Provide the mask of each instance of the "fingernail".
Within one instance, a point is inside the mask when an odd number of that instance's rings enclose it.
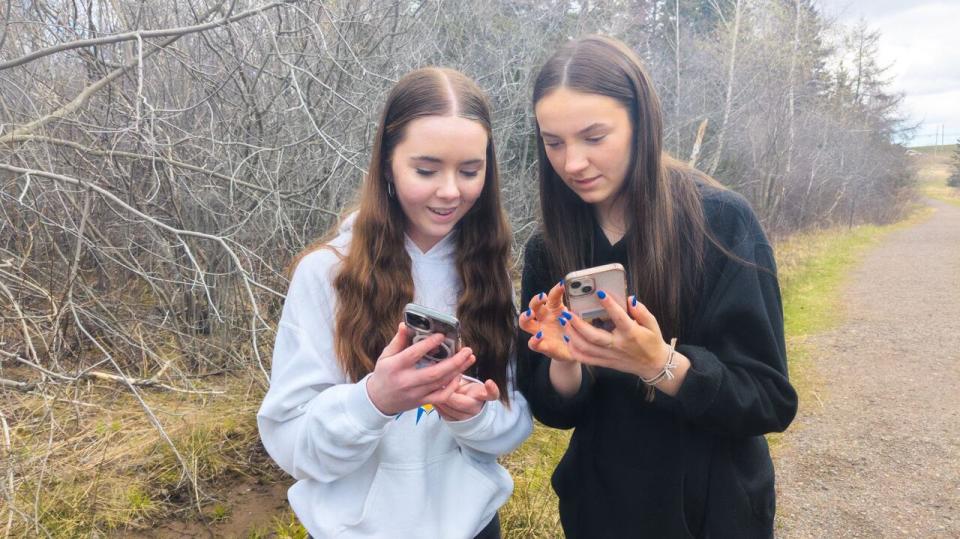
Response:
[[[529,307],[525,312],[525,316],[529,317],[532,315],[532,311]]]
[[[632,296],[632,306],[636,306],[637,304],[637,300],[635,295],[633,298]]]
[[[558,318],[559,323],[560,321],[561,326],[565,326],[567,323],[567,319],[562,316]]]
[[[564,284],[564,281],[565,280],[561,279],[558,284],[561,286],[565,285]]]
[[[567,319],[568,320],[572,319],[573,315],[569,312],[565,311],[563,311],[561,315],[563,317]]]
[[[567,335],[564,335],[563,338],[565,342],[569,343],[570,339]]]
[[[541,339],[542,337],[542,331],[538,331],[538,332],[535,337],[537,339]]]
[[[598,290],[597,292],[597,296],[601,299],[605,299],[606,297],[606,293],[602,290]]]
[[[539,293],[539,294],[538,298],[542,300],[544,297],[544,293],[543,292]]]

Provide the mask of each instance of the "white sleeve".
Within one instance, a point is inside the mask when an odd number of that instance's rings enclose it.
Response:
[[[331,270],[338,262],[336,255],[325,249],[311,254],[301,260],[291,281],[277,332],[273,356],[270,386],[257,415],[259,431],[264,447],[281,468],[298,480],[306,478],[329,482],[354,471],[370,458],[393,417],[382,414],[371,402],[366,391],[366,378],[351,384],[338,365],[334,347],[334,293],[330,279]]]
[[[532,432],[532,419],[528,404],[522,394],[517,390],[515,373],[516,359],[515,354],[509,362],[507,381],[510,403],[508,408],[501,400],[486,402],[478,414],[465,420],[445,423],[450,429],[459,445],[493,458],[510,452],[517,448]]]

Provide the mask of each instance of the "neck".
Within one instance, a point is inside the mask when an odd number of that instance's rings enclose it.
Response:
[[[615,243],[623,237],[626,231],[625,202],[622,197],[611,197],[611,199],[598,203],[593,206],[595,216],[601,228],[611,244]]]

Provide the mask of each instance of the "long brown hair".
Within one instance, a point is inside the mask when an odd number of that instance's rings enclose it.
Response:
[[[389,196],[387,188],[393,151],[402,141],[409,123],[421,117],[455,115],[481,123],[487,134],[485,182],[479,198],[456,226],[456,264],[462,287],[457,309],[463,343],[472,348],[477,358],[475,373],[480,379],[494,379],[501,391],[501,400],[509,402],[507,388],[507,362],[514,344],[516,312],[513,301],[513,288],[507,269],[510,255],[511,233],[501,205],[499,178],[492,132],[490,106],[481,89],[469,78],[451,69],[431,67],[412,71],[398,81],[388,95],[373,145],[369,168],[360,191],[358,208],[349,249],[333,282],[337,297],[335,333],[335,347],[341,367],[354,382],[372,371],[378,357],[395,332],[404,306],[415,297],[410,258],[404,246],[405,216],[396,197]],[[325,242],[318,242],[297,256],[294,264],[309,252],[325,246]]]
[[[663,120],[660,103],[650,78],[638,57],[622,42],[603,36],[588,36],[570,42],[558,50],[542,67],[535,82],[533,97],[534,106],[553,90],[562,87],[584,93],[603,95],[619,101],[628,111],[633,133],[630,165],[621,191],[613,196],[624,198],[629,285],[636,295],[656,316],[665,337],[680,336],[682,314],[692,312],[702,279],[704,262],[704,242],[708,235],[697,181],[719,185],[709,177],[669,157],[662,149]],[[594,252],[592,207],[564,184],[549,162],[537,122],[536,130],[539,159],[540,197],[545,241],[549,255],[548,266],[556,279],[572,270],[586,267]]]

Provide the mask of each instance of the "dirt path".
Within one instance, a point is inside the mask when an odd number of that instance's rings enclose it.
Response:
[[[891,234],[855,269],[843,294],[846,316],[840,328],[811,338],[814,377],[822,381],[817,397],[801,403],[800,414],[783,441],[776,462],[778,489],[778,538],[865,537],[960,537],[960,207],[930,200],[936,212],[928,221]]]

